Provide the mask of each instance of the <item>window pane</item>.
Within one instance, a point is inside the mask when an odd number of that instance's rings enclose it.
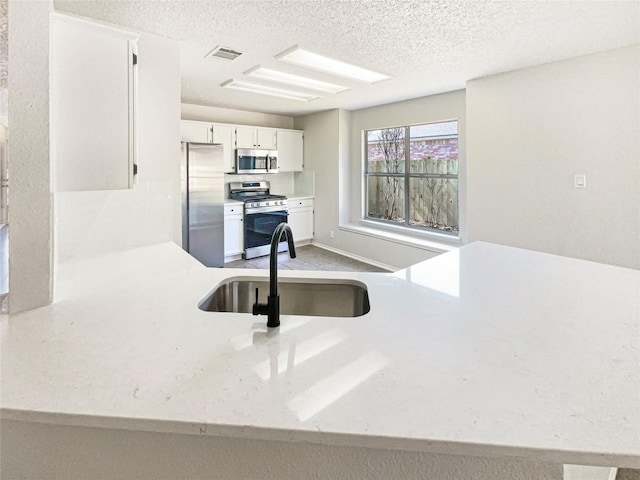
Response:
[[[409,149],[411,173],[448,174],[458,175],[458,152],[457,121],[410,126],[410,142]]]
[[[404,172],[405,155],[404,150],[404,128],[391,128],[386,129],[367,131],[367,142],[368,146],[367,157],[367,172],[401,173]]]
[[[404,178],[396,177],[377,177],[369,176],[367,179],[367,216],[374,218],[392,221],[400,223],[404,223]]]
[[[448,232],[457,234],[459,225],[458,216],[458,179],[428,178],[410,178],[410,211],[409,224],[437,229]]]

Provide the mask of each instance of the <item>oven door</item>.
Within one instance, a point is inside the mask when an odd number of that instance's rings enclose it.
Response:
[[[269,151],[265,150],[241,149],[236,149],[236,173],[268,173],[268,162],[269,158],[268,155]]]
[[[247,259],[270,254],[271,237],[277,225],[288,220],[288,214],[286,210],[276,210],[265,208],[265,211],[245,212],[244,219],[244,242],[245,250],[244,257]],[[285,237],[278,247],[278,251],[286,251],[288,246]]]

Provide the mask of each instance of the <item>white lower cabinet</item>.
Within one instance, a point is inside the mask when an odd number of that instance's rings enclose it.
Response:
[[[224,243],[225,257],[230,257],[242,254],[244,249],[244,234],[243,211],[243,205],[225,205],[224,226]]]
[[[288,205],[288,223],[292,231],[294,240],[296,242],[313,239],[314,230],[314,220],[313,199],[302,199],[300,200],[289,200]]]

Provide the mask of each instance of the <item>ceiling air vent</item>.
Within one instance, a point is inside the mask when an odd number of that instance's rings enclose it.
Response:
[[[215,58],[228,61],[232,61],[242,54],[242,52],[239,52],[227,47],[217,46],[211,51],[205,55],[205,58]]]

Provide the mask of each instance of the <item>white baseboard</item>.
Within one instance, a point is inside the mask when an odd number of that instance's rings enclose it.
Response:
[[[305,239],[307,240],[296,241],[294,242],[296,247],[308,245],[312,243],[312,240],[310,239]]]
[[[313,241],[312,243],[313,245],[340,255],[348,257],[361,262],[369,264],[388,271],[393,272],[397,271],[398,268],[390,265],[379,262],[347,252],[324,244]]]
[[[226,263],[242,259],[242,254],[235,254],[237,255],[225,256],[224,261],[224,263]]]

